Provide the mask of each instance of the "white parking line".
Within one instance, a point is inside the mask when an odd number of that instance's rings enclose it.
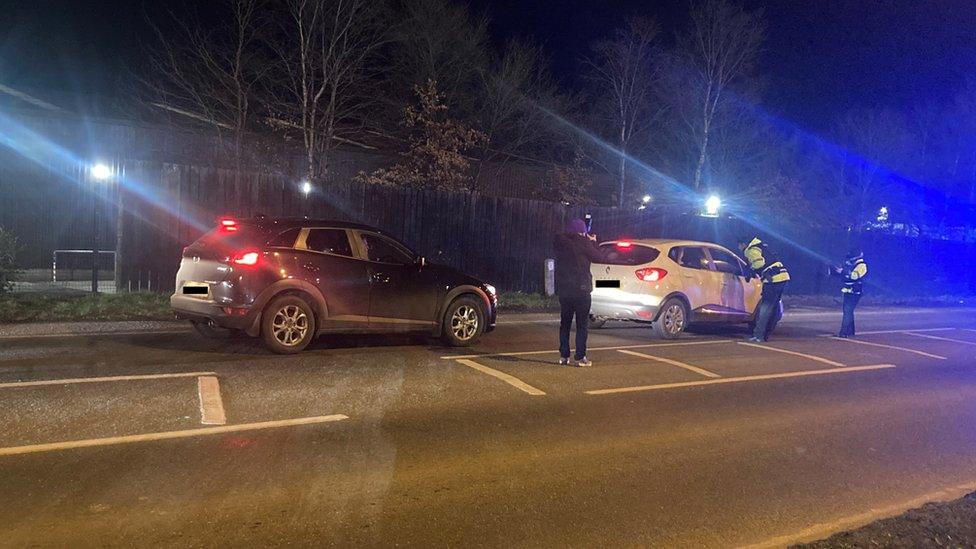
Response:
[[[859,340],[848,338],[841,338],[834,336],[832,339],[851,343],[890,349],[911,353],[935,359],[946,360],[946,357],[912,349],[902,347]]]
[[[897,329],[887,330],[865,331],[858,331],[856,335],[871,335],[894,334],[898,334],[908,332],[927,332],[950,331],[957,329],[955,328],[927,328],[923,329]],[[833,334],[820,334],[820,337],[837,337]]]
[[[515,377],[508,374],[483,365],[468,359],[458,359],[456,362],[501,380],[533,396],[541,396],[547,394]]]
[[[193,331],[190,329],[165,329],[163,330],[121,331],[72,332],[48,334],[16,334],[0,335],[0,340],[54,338],[59,338],[111,336],[142,335],[166,335],[188,333]]]
[[[911,332],[905,332],[905,334],[921,338],[943,341],[973,346],[976,346],[976,342],[944,337],[928,335],[926,334]]]
[[[205,376],[210,376],[217,375],[213,372],[186,372],[183,373],[135,375],[61,379],[33,381],[0,383],[0,389],[5,388],[26,387],[37,386],[108,382],[162,379]]]
[[[646,344],[616,346],[602,347],[589,347],[588,351],[614,350],[644,348],[662,347],[685,346],[733,343],[733,340],[709,340],[705,341],[689,341],[668,343]],[[466,355],[442,356],[439,358],[452,360],[504,356],[522,356],[559,353],[559,350],[537,350],[535,351],[526,351],[476,354]]]
[[[720,375],[692,365],[666,358],[654,356],[638,352],[621,349],[617,352],[648,359],[671,365],[697,373],[706,377],[715,378],[721,377]]]
[[[316,424],[346,420],[348,416],[340,414],[309,417],[293,419],[220,426],[186,430],[151,433],[50,443],[0,448],[0,456],[6,456],[103,446],[203,436],[235,432],[259,430],[283,427]]]
[[[747,342],[738,342],[741,345],[758,348],[777,352],[790,355],[797,356],[822,363],[839,368],[845,367],[847,365],[824,358],[818,356],[765,345],[761,345]]]
[[[201,419],[201,424],[210,425],[222,425],[226,424],[226,416],[221,397],[218,378],[214,376],[202,376],[198,378],[198,396],[200,405]]]
[[[881,364],[879,365],[860,366],[782,373],[746,376],[693,381],[641,386],[606,389],[585,391],[585,394],[594,395],[600,395],[647,391],[720,384],[755,381],[787,378],[813,376],[852,372],[896,368],[891,364]]]

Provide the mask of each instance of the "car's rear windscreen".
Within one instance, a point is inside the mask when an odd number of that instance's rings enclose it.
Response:
[[[660,251],[652,247],[633,243],[628,246],[620,246],[615,243],[604,243],[599,246],[607,259],[604,263],[614,265],[627,265],[632,266],[645,264],[654,261],[660,255]]]

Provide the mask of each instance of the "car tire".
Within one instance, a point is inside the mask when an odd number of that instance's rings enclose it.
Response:
[[[442,320],[442,339],[445,344],[454,347],[465,347],[477,343],[485,329],[485,316],[482,303],[476,298],[463,296],[456,299],[449,304]]]
[[[598,318],[590,314],[589,319],[589,328],[594,329],[599,329],[604,327],[607,322],[607,318]]]
[[[196,332],[205,338],[210,339],[228,339],[233,337],[239,333],[238,331],[213,325],[207,322],[193,320],[191,323]]]
[[[687,327],[689,317],[689,313],[687,307],[680,299],[674,298],[670,298],[662,304],[658,317],[652,322],[652,328],[656,336],[662,339],[676,339],[684,332]]]
[[[287,295],[273,299],[263,310],[261,322],[261,337],[266,347],[273,352],[279,354],[292,354],[300,352],[305,349],[314,338],[316,333],[316,324],[312,307],[301,297],[294,295]]]

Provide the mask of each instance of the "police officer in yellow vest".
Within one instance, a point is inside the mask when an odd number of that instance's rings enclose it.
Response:
[[[838,337],[847,338],[855,335],[854,311],[862,295],[863,289],[863,283],[868,271],[867,263],[864,261],[863,254],[860,250],[852,250],[846,257],[844,265],[834,268],[834,274],[841,277],[843,281],[841,290],[843,297],[843,318],[841,328]]]
[[[754,342],[766,342],[776,324],[780,310],[780,302],[785,288],[790,278],[787,269],[758,237],[739,237],[739,248],[744,254],[751,269],[762,281],[762,294],[757,310],[754,332],[750,340]]]

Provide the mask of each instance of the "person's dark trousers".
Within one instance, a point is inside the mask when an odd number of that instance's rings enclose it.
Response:
[[[570,355],[569,338],[571,324],[575,316],[576,324],[575,358],[579,360],[585,357],[588,333],[589,315],[591,304],[591,298],[589,294],[579,296],[567,297],[559,296],[561,311],[559,336],[560,356],[567,359]]]
[[[861,294],[845,293],[843,303],[843,318],[839,336],[844,337],[850,337],[855,335],[855,330],[854,311],[861,297]]]
[[[758,308],[758,313],[753,335],[754,338],[764,340],[768,339],[774,325],[773,321],[774,317],[779,314],[779,303],[781,299],[787,282],[779,282],[777,283],[764,283],[762,287],[762,293]]]

